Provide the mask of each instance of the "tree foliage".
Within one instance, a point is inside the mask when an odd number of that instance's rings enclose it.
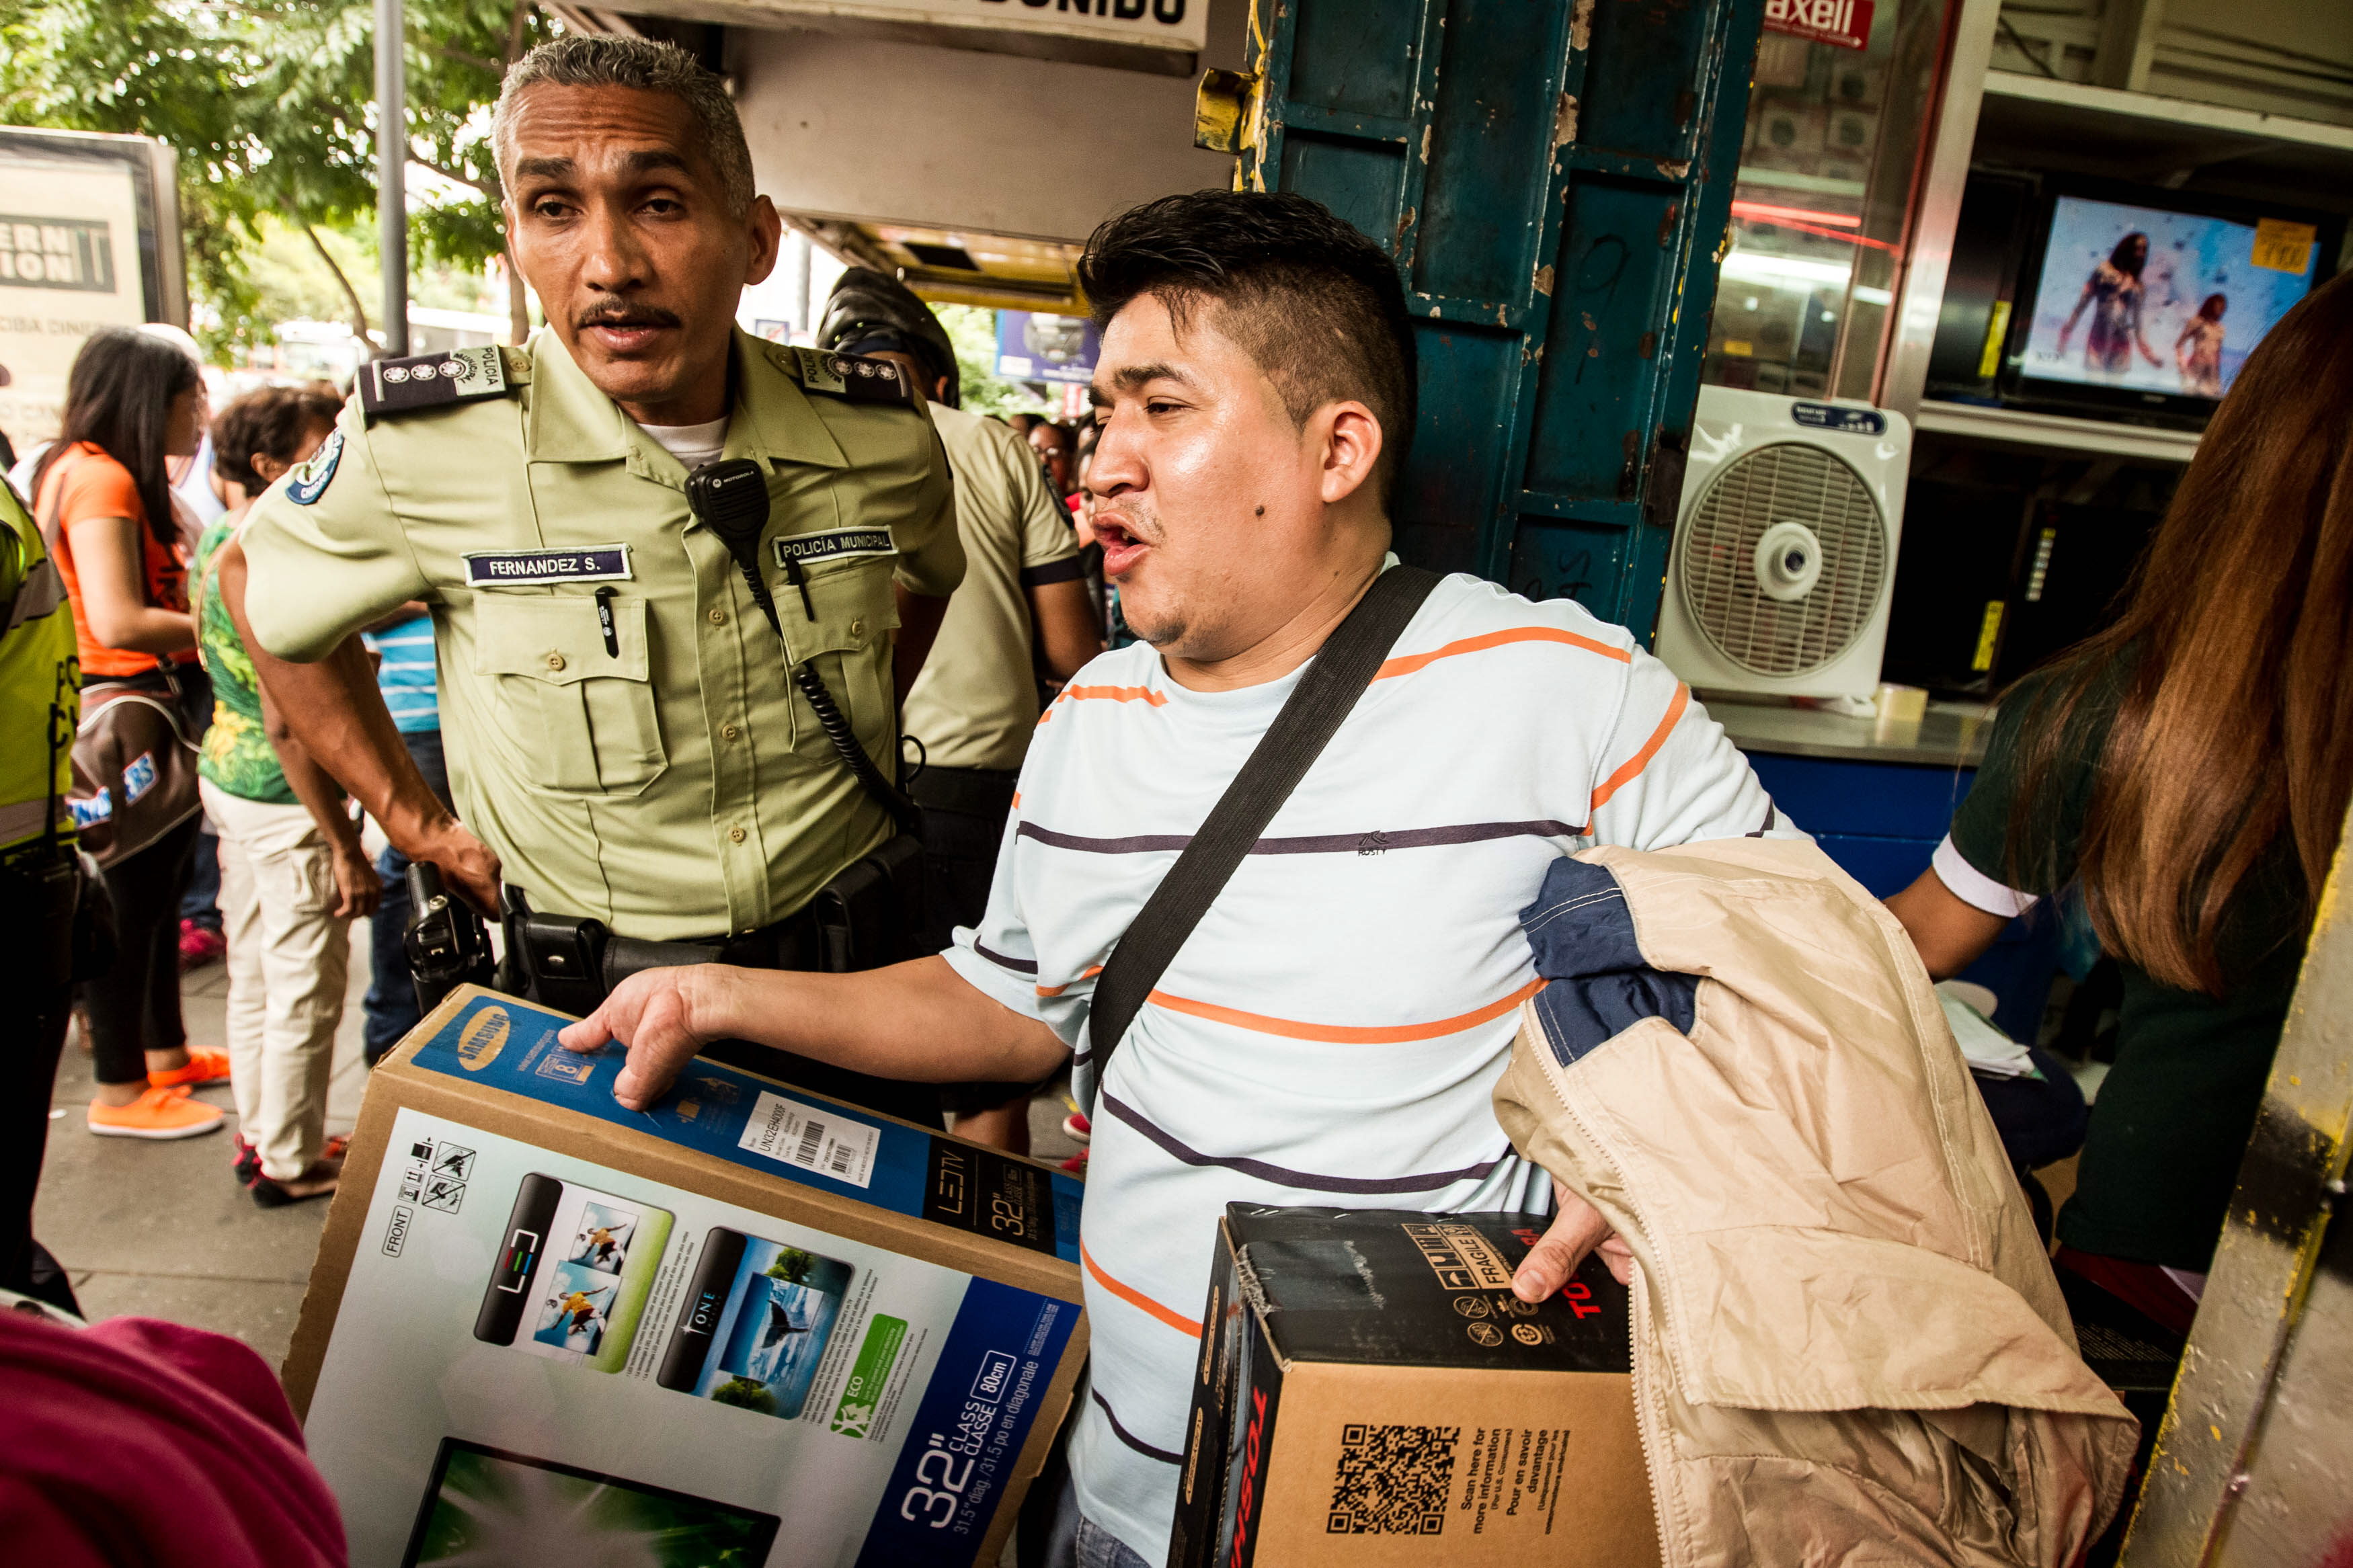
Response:
[[[365,224],[375,210],[373,11],[368,0],[0,0],[0,123],[153,135],[180,154],[180,193],[192,291],[215,347],[264,334],[249,261],[266,213],[299,228]],[[411,256],[476,268],[504,248],[488,119],[506,64],[553,31],[529,0],[406,0],[406,127],[412,158],[465,193],[456,201],[411,205]],[[366,280],[344,279],[354,318],[369,313]]]

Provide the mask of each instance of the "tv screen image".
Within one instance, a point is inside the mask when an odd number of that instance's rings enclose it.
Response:
[[[507,1226],[507,1243],[498,1251],[474,1331],[478,1339],[607,1373],[623,1371],[674,1221],[670,1212],[609,1194],[601,1193],[539,1173],[523,1177]]]
[[[753,1568],[765,1562],[781,1526],[778,1516],[459,1439],[443,1438],[402,1568],[584,1568],[625,1563],[634,1568]]]
[[[2317,246],[2306,246],[2300,272],[2258,264],[2256,224],[2063,195],[2056,199],[2020,371],[2024,378],[2217,400],[2226,392],[2252,348],[2313,287]]]
[[[710,1232],[656,1381],[660,1385],[733,1406],[789,1420],[799,1417],[854,1272],[849,1264],[803,1249],[716,1226]]]

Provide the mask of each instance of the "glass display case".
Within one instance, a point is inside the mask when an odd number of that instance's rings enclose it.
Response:
[[[1923,148],[1936,95],[1953,0],[1854,0],[1854,29],[1863,47],[1767,32],[1760,46],[1703,379],[1709,384],[1809,396],[1875,397],[1900,268],[1916,210]]]

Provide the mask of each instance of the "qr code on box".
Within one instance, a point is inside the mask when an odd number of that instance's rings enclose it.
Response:
[[[1441,1534],[1461,1426],[1350,1424],[1343,1427],[1341,1451],[1326,1528],[1328,1533]]]

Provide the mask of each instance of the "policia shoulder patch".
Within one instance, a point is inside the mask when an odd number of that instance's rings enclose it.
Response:
[[[918,400],[917,393],[897,364],[884,359],[793,347],[785,367],[796,372],[803,389],[855,402],[892,404],[913,406]]]
[[[363,412],[370,416],[401,413],[470,400],[506,395],[511,389],[500,349],[492,346],[456,350],[445,353],[375,361],[362,367],[356,379]]]

